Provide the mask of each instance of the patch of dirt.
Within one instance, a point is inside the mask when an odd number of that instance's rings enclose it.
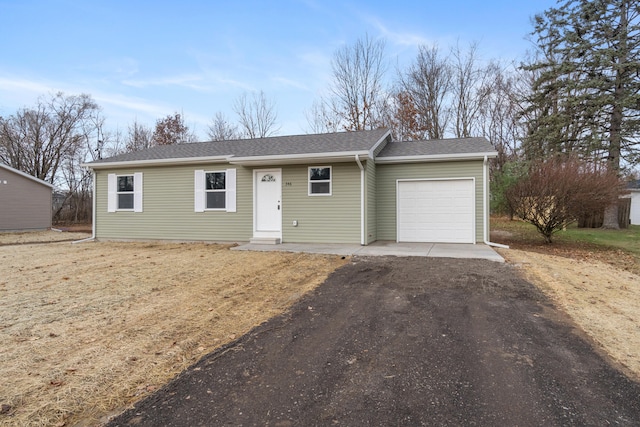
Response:
[[[552,245],[546,245],[547,253],[520,250],[516,249],[498,250],[506,261],[519,267],[528,279],[534,283],[573,319],[605,352],[626,369],[627,373],[640,380],[640,316],[640,276],[634,273],[637,267],[631,259],[623,251],[608,251],[592,252],[579,249],[557,248]]]
[[[91,236],[91,229],[88,233],[83,231],[79,232],[59,231],[48,230],[46,231],[20,232],[0,233],[0,246],[9,245],[15,245],[35,243],[40,243],[61,242],[81,240]]]
[[[105,242],[30,244],[60,237],[79,239],[88,235],[50,232],[0,234],[0,283],[0,379],[0,425],[95,425],[100,417],[131,403],[155,391],[180,372],[217,348],[235,340],[257,325],[282,312],[303,295],[324,281],[328,274],[349,261],[337,256],[229,251],[229,246],[208,244],[130,243]]]
[[[594,352],[567,316],[552,307],[551,302],[509,264],[488,261],[405,257],[359,258],[332,273],[325,283],[308,293],[288,311],[202,359],[167,385],[109,423],[108,427],[143,426],[189,427],[194,426],[360,426],[493,425],[499,426],[614,425],[637,426],[640,422],[640,384],[631,381]]]

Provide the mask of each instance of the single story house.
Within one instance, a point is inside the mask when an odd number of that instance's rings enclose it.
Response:
[[[51,227],[52,217],[52,197],[53,185],[4,164],[0,164],[0,231],[14,231],[45,230]]]
[[[377,240],[417,242],[481,243],[489,239],[488,159],[498,155],[486,138],[473,138],[407,142],[393,142],[388,128],[364,131],[291,136],[159,146],[84,164],[94,172],[94,237],[98,239],[138,239],[317,243],[356,243],[367,245]]]

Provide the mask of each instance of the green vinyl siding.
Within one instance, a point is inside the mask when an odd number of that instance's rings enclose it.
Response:
[[[458,178],[475,178],[475,204],[476,222],[475,226],[477,242],[483,242],[483,161],[451,161],[447,162],[390,164],[376,164],[377,188],[377,239],[397,241],[396,214],[396,182],[400,179],[435,179]]]
[[[283,167],[282,210],[283,225],[282,230],[283,242],[352,243],[360,243],[360,171],[358,165],[354,163],[321,164],[290,166]],[[328,196],[321,195],[309,196],[308,191],[308,166],[332,166],[332,194]],[[297,221],[298,225],[293,227],[293,221]]]
[[[246,241],[252,237],[253,211],[252,184],[252,169],[234,165],[218,164],[202,164],[198,165],[151,167],[96,171],[96,235],[98,239],[145,239],[223,241]],[[194,171],[199,169],[214,171],[236,168],[236,212],[212,211],[194,212]],[[109,173],[124,174],[132,174],[137,172],[143,173],[143,212],[107,212],[107,177]]]

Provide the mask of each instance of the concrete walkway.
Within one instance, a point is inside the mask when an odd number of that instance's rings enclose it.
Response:
[[[438,257],[453,258],[484,259],[499,262],[504,262],[503,258],[489,246],[482,244],[456,244],[434,243],[399,243],[387,241],[377,241],[367,246],[347,244],[338,244],[286,243],[274,245],[262,244],[245,244],[232,248],[232,250],[269,251],[299,252],[325,254],[333,254],[347,256],[383,256],[387,255],[396,256]]]

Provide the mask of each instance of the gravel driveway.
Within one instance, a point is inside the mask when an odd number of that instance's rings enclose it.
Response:
[[[518,277],[510,266],[489,261],[421,258],[376,257],[360,258],[336,271],[328,280],[282,316],[270,320],[229,345],[209,355],[165,387],[111,421],[108,426],[206,426],[229,425],[255,426],[366,425],[513,425],[524,426],[557,425],[640,425],[640,384],[629,380],[594,351],[583,335],[531,285]]]

